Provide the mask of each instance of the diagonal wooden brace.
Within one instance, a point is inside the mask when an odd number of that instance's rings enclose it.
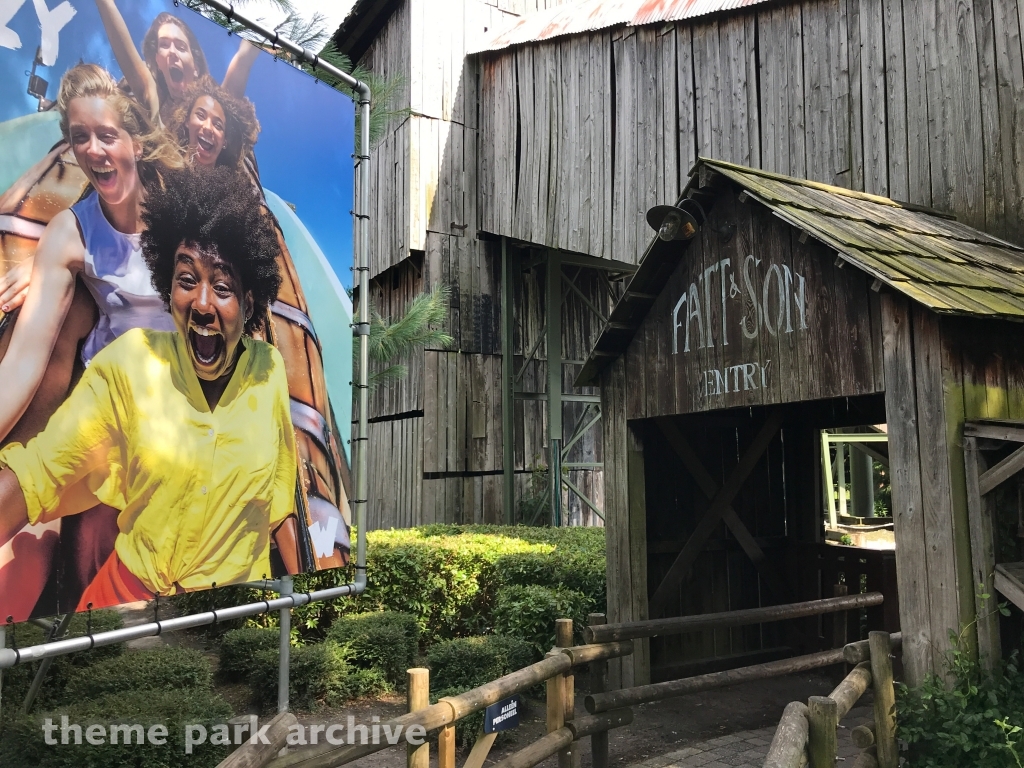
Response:
[[[743,483],[748,477],[782,425],[783,417],[782,411],[777,409],[772,411],[744,454],[729,476],[724,485],[715,493],[710,506],[650,599],[648,614],[652,617],[661,615],[672,593],[687,575],[720,521],[731,506]]]
[[[788,590],[771,567],[763,551],[730,504],[723,512],[721,517],[745,553],[755,566],[768,588],[779,601],[784,602],[788,600]],[[714,479],[708,472],[692,447],[675,425],[667,420],[658,420],[658,425],[663,434],[701,490],[709,500],[713,500],[720,489]]]

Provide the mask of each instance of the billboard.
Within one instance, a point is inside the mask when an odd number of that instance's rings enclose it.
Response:
[[[171,0],[12,0],[0,4],[0,619],[16,621],[345,565],[350,551],[348,444],[337,427],[351,422],[352,306],[338,276],[350,274],[355,109],[350,99]]]

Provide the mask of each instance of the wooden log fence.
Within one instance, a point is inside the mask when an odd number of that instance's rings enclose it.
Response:
[[[884,666],[888,663],[888,686],[892,687],[890,654],[879,654],[875,647],[898,648],[901,636],[873,632],[871,640],[802,656],[651,685],[608,691],[607,660],[633,654],[633,639],[755,624],[862,609],[882,604],[883,594],[875,592],[760,608],[639,622],[606,624],[604,614],[592,614],[583,634],[586,645],[572,646],[573,628],[571,620],[561,619],[556,622],[556,647],[539,662],[461,694],[429,704],[429,673],[425,670],[409,670],[409,712],[380,725],[382,731],[394,733],[418,726],[438,737],[438,768],[455,768],[455,723],[500,701],[545,683],[547,735],[496,764],[495,768],[529,768],[557,753],[560,768],[576,768],[580,765],[579,740],[590,737],[593,768],[608,768],[608,730],[632,723],[632,705],[845,663],[857,665],[829,697],[819,697],[807,705],[795,701],[787,707],[770,750],[766,768],[797,768],[807,764],[810,744],[822,755],[832,752],[836,737],[828,735],[829,722],[846,714],[874,680],[886,680]],[[336,768],[392,746],[388,742],[311,746],[259,763],[232,763],[239,750],[217,768]],[[584,700],[589,716],[575,719],[573,669],[588,664],[591,678],[591,694]],[[876,718],[875,741],[863,755],[890,755],[889,748],[880,746],[889,737],[894,752],[893,718]],[[464,768],[482,766],[494,740],[481,735]],[[429,745],[408,748],[408,768],[429,766]],[[896,768],[895,763],[877,763],[884,768]],[[878,694],[876,684],[876,701],[892,701]]]
[[[853,610],[881,605],[885,599],[881,592],[859,594],[765,607],[635,622],[592,626],[585,629],[583,635],[585,642],[589,644],[687,633],[701,630],[743,626]]]
[[[530,768],[550,756],[560,752],[571,768],[577,741],[585,737],[594,737],[632,722],[632,711],[624,710],[573,720],[567,690],[574,667],[590,664],[592,674],[610,659],[633,654],[633,643],[628,640],[572,647],[573,628],[571,620],[560,620],[556,627],[558,641],[569,647],[556,647],[541,661],[456,696],[443,698],[429,706],[429,677],[426,670],[409,670],[409,712],[380,725],[381,731],[394,733],[399,726],[404,734],[411,726],[420,726],[428,733],[437,731],[438,737],[438,768],[455,768],[454,725],[459,721],[496,703],[542,683],[546,683],[548,735],[498,763],[505,768]],[[339,745],[322,745],[303,748],[260,764],[264,768],[335,768],[393,746],[385,741]],[[408,749],[408,768],[416,768],[429,763],[429,744]],[[607,738],[595,741],[599,753],[594,761],[594,766],[607,765]],[[474,763],[483,765],[490,743],[469,756]],[[230,762],[236,751],[217,768],[235,768]]]
[[[838,724],[854,706],[868,688],[872,688],[874,695],[874,723],[870,726],[859,726],[851,731],[853,742],[862,750],[853,764],[854,768],[898,768],[898,754],[895,733],[895,705],[891,652],[902,644],[900,634],[872,631],[867,641],[848,644],[843,650],[846,661],[857,665],[827,697],[812,696],[806,705],[793,701],[785,709],[765,760],[764,768],[834,768],[837,760]]]

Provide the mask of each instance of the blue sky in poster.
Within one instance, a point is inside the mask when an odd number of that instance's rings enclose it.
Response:
[[[351,286],[352,243],[351,228],[354,109],[352,101],[325,85],[264,53],[252,69],[246,95],[254,102],[262,130],[256,150],[263,185],[296,207],[296,214],[315,239],[343,285]],[[16,50],[0,46],[0,122],[36,112],[37,101],[27,94],[28,74],[41,35],[33,0],[25,0],[6,26],[20,37],[21,47]],[[69,0],[77,13],[60,32],[58,57],[54,66],[37,70],[49,83],[48,98],[55,99],[61,73],[81,60],[102,65],[117,77],[122,74],[111,51],[93,0]],[[117,0],[118,6],[138,46],[154,16],[165,10],[181,17],[197,33],[213,75],[219,82],[238,46],[238,37],[230,37],[223,29],[182,6],[175,7],[170,0]],[[52,9],[58,6],[57,0],[34,0]],[[7,8],[12,0],[0,4]]]

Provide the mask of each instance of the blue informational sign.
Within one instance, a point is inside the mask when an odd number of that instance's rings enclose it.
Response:
[[[173,0],[0,0],[0,428],[0,618],[18,620],[347,565],[350,554],[348,440],[351,418],[352,304],[341,280],[351,281],[354,111],[351,99]]]
[[[519,724],[520,712],[522,705],[522,699],[517,695],[488,706],[485,711],[484,728],[484,734],[500,732],[516,728]]]

